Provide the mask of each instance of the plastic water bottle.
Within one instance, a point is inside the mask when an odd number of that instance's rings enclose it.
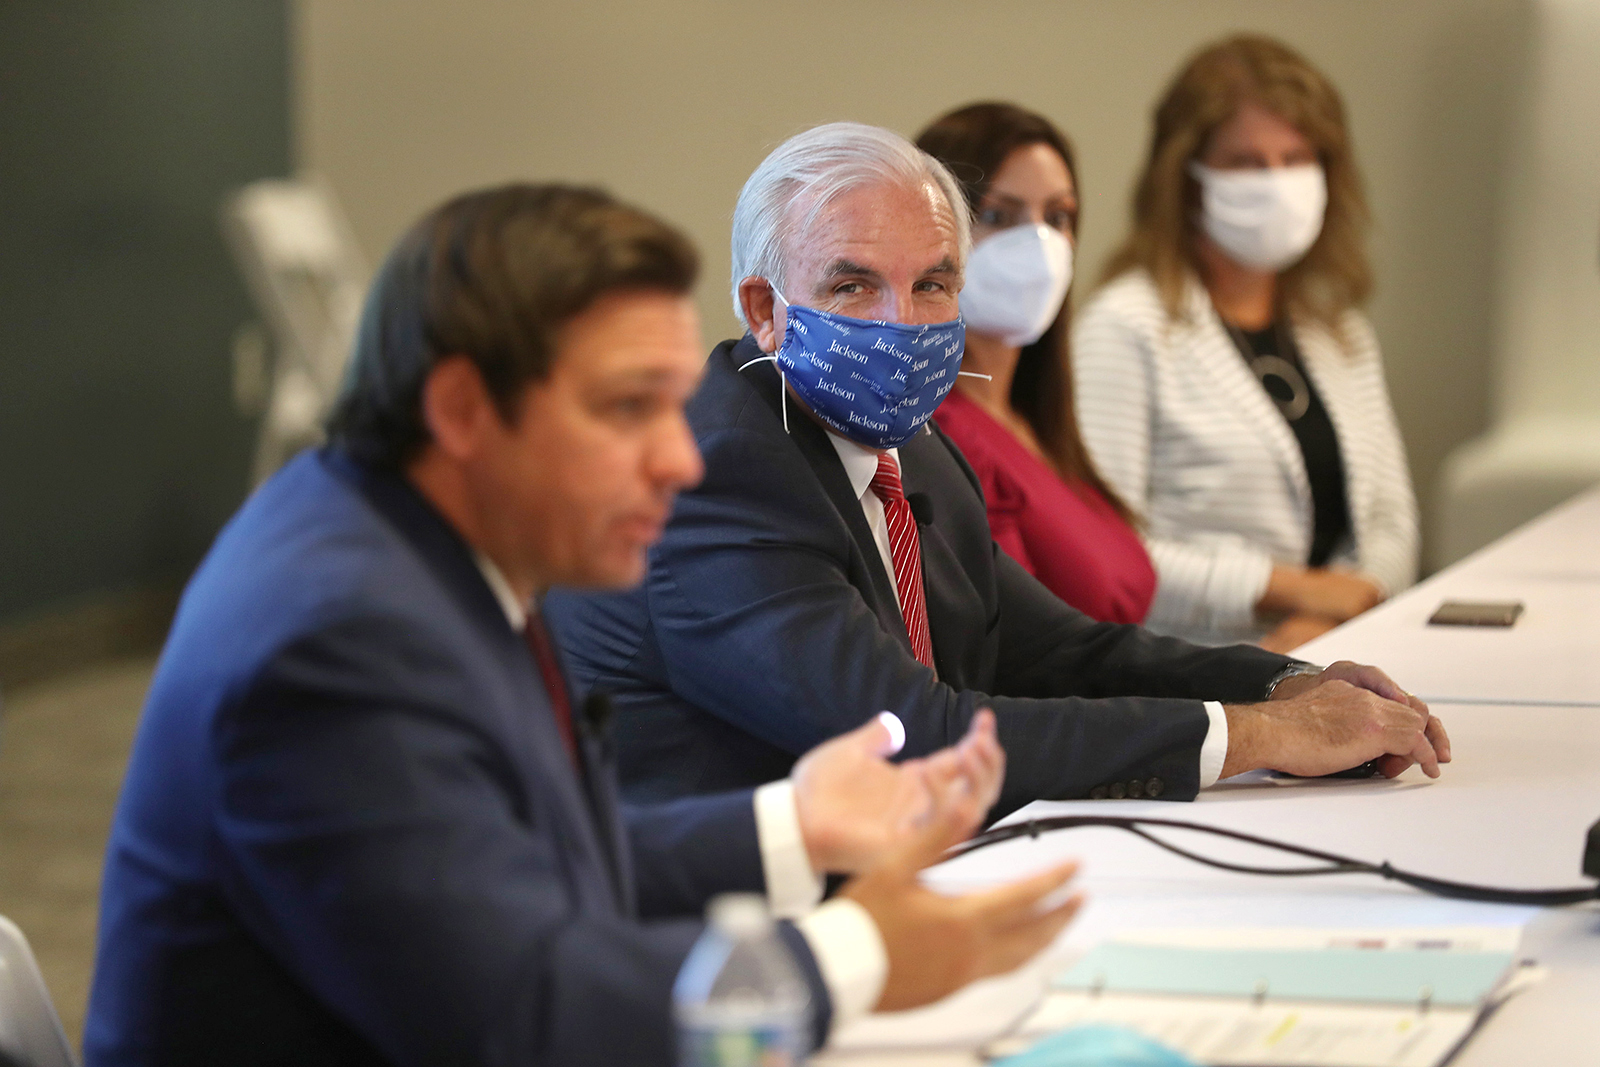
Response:
[[[800,970],[773,923],[763,898],[753,894],[726,894],[713,899],[708,909],[708,925],[680,969],[672,994],[679,1037],[679,1067],[797,1067],[805,1062],[810,1029],[810,994]]]

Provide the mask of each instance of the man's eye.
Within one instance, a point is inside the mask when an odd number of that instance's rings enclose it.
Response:
[[[833,295],[838,296],[848,296],[857,295],[864,291],[864,286],[858,282],[845,282],[834,287],[833,291]]]
[[[1046,215],[1044,220],[1046,225],[1061,231],[1065,234],[1071,234],[1075,220],[1074,212],[1063,209],[1050,212]]]
[[[638,418],[648,414],[652,406],[650,398],[642,396],[631,396],[617,399],[611,403],[610,409],[615,416],[626,419]]]
[[[941,292],[947,289],[946,283],[938,280],[928,279],[917,282],[914,288],[917,292]]]

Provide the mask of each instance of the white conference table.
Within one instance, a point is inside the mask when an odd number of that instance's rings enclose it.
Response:
[[[1580,495],[1369,612],[1296,650],[1296,655],[1317,662],[1351,659],[1383,666],[1404,686],[1430,702],[1539,703],[1600,706],[1600,493],[1600,488]],[[1526,609],[1513,627],[1428,626],[1426,620],[1443,601],[1448,600],[1521,600]]]
[[[1584,885],[1580,864],[1586,831],[1600,814],[1600,490],[1571,501],[1375,611],[1311,643],[1298,653],[1316,661],[1350,658],[1383,664],[1401,682],[1429,699],[1451,733],[1455,760],[1435,782],[1413,769],[1395,780],[1295,780],[1257,772],[1218,784],[1191,805],[1129,800],[1034,803],[1012,818],[1073,813],[1143,815],[1208,823],[1396,865],[1418,873],[1499,886],[1550,888]],[[929,872],[934,884],[965,889],[1002,882],[1068,857],[1081,858],[1088,906],[1048,956],[1023,973],[974,987],[943,1005],[902,1016],[873,1016],[841,1034],[818,1067],[964,1067],[981,1062],[976,1048],[1020,1019],[1042,994],[1048,976],[1090,946],[1119,933],[1146,928],[1389,927],[1526,924],[1520,953],[1548,967],[1548,977],[1499,1008],[1451,1062],[1452,1067],[1600,1061],[1600,903],[1545,910],[1443,900],[1366,874],[1282,879],[1219,872],[1170,855],[1120,830],[1084,828],[1005,843],[958,859]],[[1528,610],[1510,631],[1425,627],[1424,622],[1441,600],[1523,599]],[[1190,834],[1181,843],[1219,857],[1271,864],[1283,858]]]
[[[1437,705],[1452,734],[1456,761],[1435,781],[1414,768],[1395,780],[1296,780],[1256,773],[1218,784],[1191,805],[1146,801],[1038,802],[1018,814],[1029,818],[1068,813],[1142,815],[1208,823],[1396,865],[1422,874],[1495,885],[1549,889],[1583,885],[1580,864],[1585,832],[1600,816],[1600,716],[1588,707]],[[964,889],[1004,881],[1066,858],[1079,857],[1088,905],[1053,954],[1058,962],[1120,931],[1153,928],[1312,926],[1358,928],[1495,925],[1529,921],[1520,952],[1549,968],[1548,978],[1503,1005],[1452,1062],[1452,1067],[1600,1061],[1600,905],[1535,909],[1444,900],[1366,874],[1277,879],[1218,871],[1175,857],[1119,830],[1083,828],[1008,842],[947,863],[932,873],[935,884]],[[827,1067],[894,1067],[912,1062],[932,1067],[979,1063],[970,1048],[1020,1018],[1057,962],[915,1018],[879,1017],[840,1037],[843,1050],[816,1060]],[[1273,865],[1286,859],[1193,834],[1173,838],[1211,855]],[[870,1051],[871,1045],[912,1040],[946,1044],[945,1050]]]

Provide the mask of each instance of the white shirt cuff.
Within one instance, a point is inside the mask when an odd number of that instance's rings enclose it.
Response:
[[[754,794],[754,813],[770,911],[777,918],[792,918],[805,914],[821,900],[824,889],[823,879],[812,869],[801,830],[792,783],[788,779],[758,787]]]
[[[1228,745],[1228,727],[1224,707],[1220,702],[1206,701],[1204,705],[1209,721],[1208,730],[1200,751],[1199,766],[1199,788],[1204,789],[1216,783],[1220,777],[1226,757]]]
[[[796,924],[810,946],[832,1000],[832,1031],[837,1032],[840,1027],[870,1012],[881,996],[888,975],[888,958],[881,934],[867,910],[854,901],[836,897],[799,920]]]

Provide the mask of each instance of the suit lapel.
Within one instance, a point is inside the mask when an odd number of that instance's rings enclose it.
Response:
[[[1173,329],[1191,331],[1186,344],[1181,338],[1174,347],[1190,350],[1219,399],[1218,410],[1236,412],[1241,422],[1247,424],[1283,471],[1302,506],[1308,506],[1310,498],[1309,482],[1301,452],[1292,430],[1246,362],[1218,316],[1202,286],[1191,280],[1188,291],[1188,314],[1184,322]]]
[[[574,734],[583,768],[582,782],[594,819],[594,826],[601,841],[619,911],[626,916],[637,912],[631,861],[617,793],[611,726],[613,711],[609,695],[600,691],[590,692],[579,705],[563,660],[562,671],[574,700]]]
[[[790,397],[788,438],[805,458],[852,537],[867,581],[866,587],[856,586],[884,629],[911,651],[910,639],[894,592],[863,510],[836,451],[824,431]],[[781,378],[769,362],[750,367],[741,373],[779,416],[779,433],[782,429],[780,401]],[[762,355],[753,338],[747,335],[730,352],[731,369],[735,371],[746,362]]]
[[[530,760],[528,789],[559,797],[559,817],[569,833],[595,857],[605,876],[615,880],[619,869],[615,845],[605,841],[597,819],[601,817],[567,756],[539,670],[521,635],[512,630],[504,613],[463,540],[416,490],[399,475],[370,470],[334,452],[329,457],[329,467],[349,482],[410,542],[452,594],[481,639],[483,647],[501,666],[512,687],[510,699],[517,712],[500,720],[508,735],[509,751]],[[614,885],[616,900],[627,899],[622,886]],[[610,777],[593,776],[604,788],[610,788]]]
[[[559,795],[562,812],[573,833],[581,838],[612,884],[613,898],[623,908],[628,895],[620,882],[619,841],[608,825],[608,804],[601,802],[595,792],[613,787],[608,767],[585,738],[581,711],[559,648],[555,652],[572,704],[574,735],[585,773],[581,774],[573,767],[557,727],[543,677],[521,637],[503,626],[515,647],[510,656],[523,697],[519,703],[526,713],[518,716],[512,726],[522,734],[520,750],[536,761],[538,778],[543,785]]]

